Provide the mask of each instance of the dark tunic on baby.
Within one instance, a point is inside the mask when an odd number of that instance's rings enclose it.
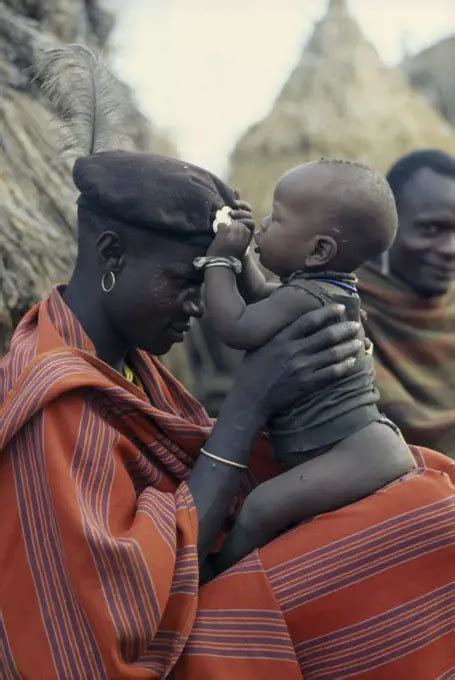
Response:
[[[377,406],[379,394],[373,384],[374,374],[373,358],[364,351],[357,358],[354,372],[350,375],[302,400],[289,411],[275,416],[269,423],[270,434],[276,458],[280,460],[293,452],[309,452],[315,449],[334,444],[381,418]],[[310,278],[306,275],[297,273],[284,282],[283,286],[291,286],[302,290],[302,294],[310,295],[318,300],[322,306],[336,303],[345,305],[346,311],[343,320],[360,321],[360,300],[355,287],[355,276],[330,273],[330,277],[319,274],[320,279]],[[346,279],[354,285],[346,285]]]

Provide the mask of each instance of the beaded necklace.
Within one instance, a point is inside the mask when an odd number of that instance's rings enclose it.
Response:
[[[303,278],[309,280],[322,281],[339,287],[349,292],[349,293],[358,295],[357,285],[358,279],[356,275],[352,273],[342,273],[328,270],[316,272],[309,272],[301,270],[298,270],[281,281],[285,284],[289,283],[296,278]]]

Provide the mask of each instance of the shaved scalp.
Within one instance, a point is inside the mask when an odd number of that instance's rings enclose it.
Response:
[[[338,247],[338,254],[331,265],[338,270],[353,271],[366,261],[375,257],[390,248],[396,235],[398,224],[398,218],[394,197],[388,182],[379,172],[367,165],[351,161],[323,158],[318,161],[300,166],[286,173],[283,179],[295,174],[295,182],[301,172],[303,179],[310,168],[320,176],[320,191],[319,200],[323,226],[326,234],[330,234],[336,240]]]
[[[318,162],[331,169],[340,185],[333,198],[338,203],[334,213],[334,217],[341,232],[339,240],[344,239],[350,244],[355,244],[356,252],[351,252],[352,264],[348,269],[356,269],[367,260],[374,258],[390,248],[395,238],[398,226],[398,218],[395,200],[391,189],[385,178],[378,172],[368,165],[355,162],[333,159],[322,159]]]

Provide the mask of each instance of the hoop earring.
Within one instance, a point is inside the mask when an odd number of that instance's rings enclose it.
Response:
[[[103,275],[101,281],[101,285],[103,292],[108,293],[112,291],[115,285],[116,281],[115,275],[111,270]],[[110,280],[108,284],[106,282],[106,278],[110,276]]]

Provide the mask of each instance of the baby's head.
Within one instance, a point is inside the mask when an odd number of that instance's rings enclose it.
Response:
[[[257,249],[262,265],[282,278],[298,270],[330,270],[349,273],[389,248],[395,237],[398,221],[394,197],[386,180],[375,170],[365,165],[347,161],[322,159],[292,168],[280,178],[275,189],[272,214],[264,219],[260,232],[256,235]]]

